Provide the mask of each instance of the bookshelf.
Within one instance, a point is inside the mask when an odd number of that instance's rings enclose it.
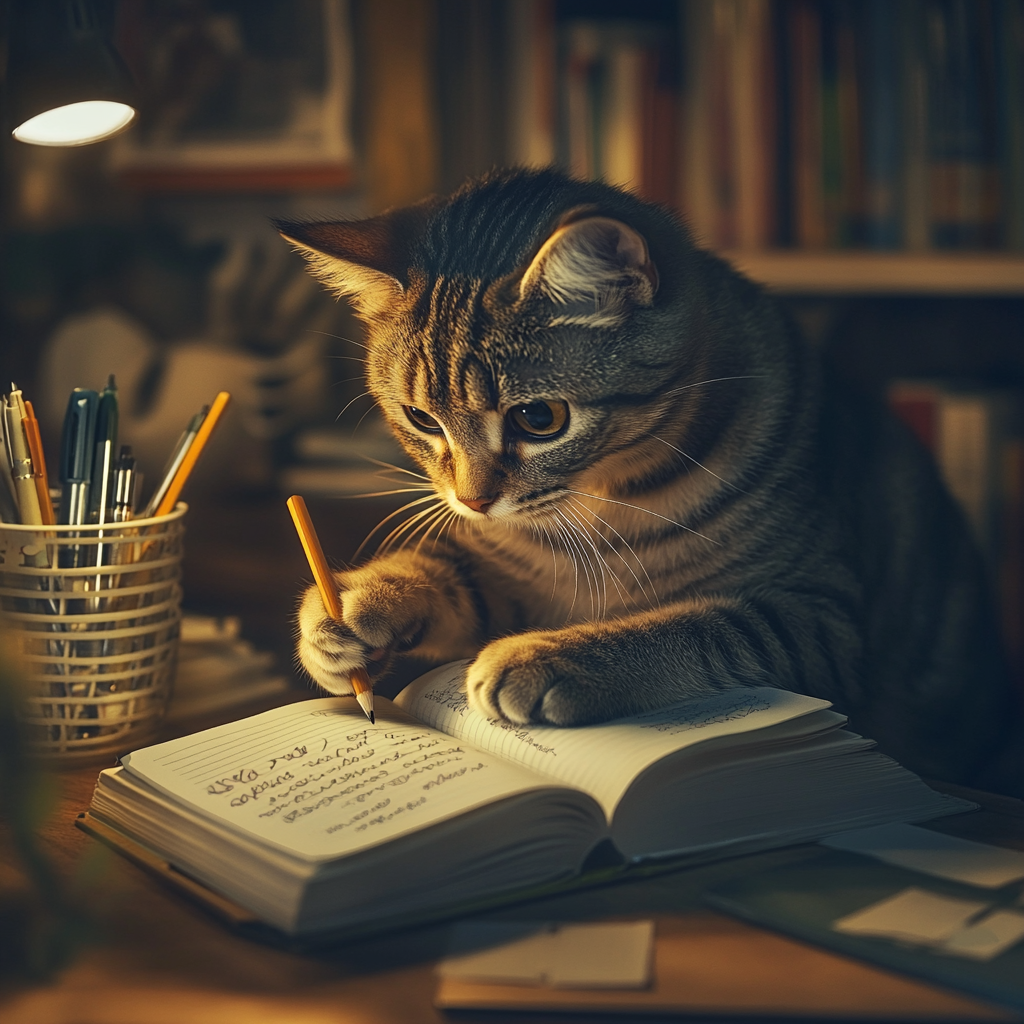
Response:
[[[922,252],[877,252],[833,250],[810,251],[806,250],[745,251],[725,250],[719,254],[743,273],[779,294],[851,296],[898,295],[981,297],[1011,296],[1024,297],[1024,254],[967,252],[959,253]]]

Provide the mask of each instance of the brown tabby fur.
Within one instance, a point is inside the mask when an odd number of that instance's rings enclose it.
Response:
[[[694,247],[684,228],[667,212],[604,184],[575,182],[554,172],[508,171],[470,183],[452,196],[352,223],[278,224],[330,289],[351,298],[367,325],[369,387],[405,449],[423,469],[428,498],[405,544],[337,577],[346,625],[330,621],[314,588],[306,594],[299,611],[299,659],[316,682],[333,693],[347,693],[351,668],[407,649],[437,660],[471,658],[467,689],[473,706],[492,717],[570,725],[613,718],[729,687],[771,685],[827,698],[890,754],[921,773],[957,781],[985,780],[1015,716],[981,566],[963,521],[925,454],[895,420],[843,394],[773,299],[714,256]],[[568,403],[569,428],[549,441],[517,437],[508,411],[539,400]],[[434,417],[444,433],[424,433],[405,414],[409,405]]]

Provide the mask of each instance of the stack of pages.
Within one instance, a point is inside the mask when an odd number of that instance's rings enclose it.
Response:
[[[469,709],[464,691],[465,662],[434,670],[411,684],[392,703],[378,698],[376,726],[368,723],[352,697],[309,700],[125,755],[119,767],[100,773],[90,815],[289,935],[307,935],[416,919],[581,876],[595,847],[612,844],[624,869],[669,858],[736,854],[799,842],[884,822],[924,820],[973,808],[973,804],[936,793],[865,740],[843,729],[846,720],[818,699],[773,689],[741,689],[611,723],[568,729],[490,721]]]

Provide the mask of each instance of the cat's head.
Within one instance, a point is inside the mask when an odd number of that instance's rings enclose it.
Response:
[[[678,458],[650,439],[665,419],[685,404],[671,393],[695,373],[715,374],[714,354],[687,343],[686,263],[697,255],[680,226],[664,211],[606,185],[573,181],[553,172],[497,171],[445,199],[433,198],[362,221],[277,224],[283,235],[308,259],[313,273],[339,296],[347,296],[367,325],[369,387],[405,448],[425,470],[450,507],[470,519],[525,525],[549,515],[569,494],[607,488],[608,480],[654,473],[667,458],[678,474]]]

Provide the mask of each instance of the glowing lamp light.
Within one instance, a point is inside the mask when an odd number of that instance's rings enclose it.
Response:
[[[20,142],[44,146],[83,146],[112,137],[130,126],[136,118],[135,90],[131,75],[109,37],[110,26],[101,18],[94,0],[9,0],[11,13],[8,42],[7,76],[4,92],[4,120],[13,137]]]
[[[47,110],[28,119],[13,130],[12,136],[19,141],[42,146],[82,146],[113,137],[130,126],[136,116],[136,109],[124,103],[107,100],[88,100],[68,104]]]

